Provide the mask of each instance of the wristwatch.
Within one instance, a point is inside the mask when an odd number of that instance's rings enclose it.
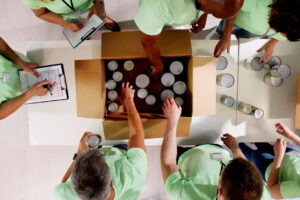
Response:
[[[77,153],[75,153],[73,157],[73,161],[76,160],[77,156]]]

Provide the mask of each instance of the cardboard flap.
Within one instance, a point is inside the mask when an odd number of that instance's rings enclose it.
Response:
[[[145,58],[147,57],[144,51],[141,40],[141,32],[137,31],[132,32],[111,32],[102,34],[102,47],[101,51],[102,55],[102,59],[130,59]],[[159,46],[161,56],[167,57],[171,57],[192,55],[192,51],[189,31],[185,30],[167,30],[162,32],[157,42],[158,48]]]
[[[193,73],[192,77],[193,77],[190,81],[192,80],[192,92],[193,90],[192,99],[192,112],[193,116],[212,115],[216,113],[216,58],[204,57],[193,57],[192,60],[193,65],[192,72]]]
[[[105,119],[104,121],[103,119],[103,125],[105,137],[106,140],[116,140],[129,139],[129,130],[128,121],[126,120],[109,120]],[[166,127],[166,119],[142,119],[143,126],[145,134],[145,138],[162,138],[164,135]],[[190,127],[192,118],[190,117],[181,117],[178,124],[177,131],[177,137],[185,137],[189,136],[190,132]]]
[[[106,94],[105,85],[105,69],[103,64],[101,60],[76,60],[75,63],[76,90],[77,108],[77,114],[79,117],[92,118],[104,118],[105,110],[105,99]]]
[[[297,93],[296,103],[295,118],[295,124],[294,122],[295,129],[300,129],[300,74],[298,74]]]

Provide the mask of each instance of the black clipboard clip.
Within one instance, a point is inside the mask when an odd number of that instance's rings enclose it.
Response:
[[[92,34],[96,31],[96,28],[95,27],[91,28],[88,32],[86,32],[84,36],[81,37],[82,42],[83,41],[89,38],[91,35]]]

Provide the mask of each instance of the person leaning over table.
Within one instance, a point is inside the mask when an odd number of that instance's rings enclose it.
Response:
[[[300,0],[244,0],[243,6],[239,13],[235,17],[221,21],[216,31],[216,33],[220,35],[221,38],[215,48],[214,55],[218,58],[227,48],[228,54],[230,50],[231,34],[235,34],[237,38],[269,38],[271,39],[256,52],[265,52],[260,61],[266,63],[269,61],[276,45],[281,40],[300,41],[300,14],[299,10],[300,6]]]
[[[123,84],[121,91],[121,99],[127,111],[128,117],[128,123],[130,131],[130,136],[128,144],[128,151],[122,150],[125,148],[106,147],[108,148],[90,149],[87,145],[87,140],[88,136],[94,134],[90,132],[86,132],[80,141],[80,144],[75,158],[63,178],[61,183],[54,190],[55,199],[60,200],[74,200],[78,199],[85,200],[133,200],[137,199],[143,188],[147,172],[147,164],[146,149],[144,143],[144,132],[142,123],[139,115],[137,111],[133,100],[135,91],[129,83]]]
[[[38,65],[35,63],[30,62],[28,58],[21,54],[13,51],[5,41],[0,37],[0,120],[5,118],[14,112],[20,107],[27,101],[31,98],[35,96],[43,96],[48,94],[48,89],[42,87],[46,84],[50,84],[49,81],[44,81],[36,84],[30,89],[26,92],[22,94],[18,70],[21,69],[33,74],[34,76],[39,77],[39,74],[34,70]],[[51,87],[51,89],[54,89],[55,83]]]
[[[192,26],[191,31],[196,33],[200,31],[205,27],[207,16],[207,14],[212,14],[218,18],[230,18],[237,14],[242,5],[243,0],[177,0],[175,4],[173,0],[139,0],[139,9],[134,19],[136,24],[142,33],[141,36],[141,40],[146,54],[153,65],[152,75],[156,77],[162,73],[163,69],[163,64],[158,47],[156,43],[161,33],[164,26],[179,26],[189,24],[194,21],[195,21]]]
[[[254,150],[243,143],[240,143],[239,146],[247,158],[257,166],[261,173],[268,186],[270,191],[273,198],[279,199],[300,198],[300,153],[290,148],[287,148],[287,142],[282,138],[279,139],[277,139],[273,147],[268,143],[254,143],[257,148],[258,149]],[[278,133],[292,140],[299,145],[300,143],[300,138],[295,134],[287,127],[279,123],[275,125]]]
[[[79,22],[80,23],[71,22],[70,19],[76,19],[81,14],[89,11],[88,18],[89,18],[94,14],[96,14],[105,21],[105,26],[112,31],[116,32],[120,30],[119,25],[113,20],[106,16],[103,0],[24,0],[24,4],[31,8],[34,14],[39,18],[45,21],[56,24],[69,29],[74,32],[80,30],[83,26],[83,24]]]
[[[161,168],[163,177],[168,195],[171,200],[194,200],[198,199],[205,200],[251,200],[270,199],[269,192],[267,188],[264,184],[261,176],[257,168],[242,155],[241,151],[233,151],[234,159],[231,160],[229,152],[220,146],[207,144],[188,149],[180,155],[177,155],[178,151],[176,144],[176,131],[179,118],[181,114],[181,107],[176,105],[173,98],[166,100],[163,106],[163,111],[167,118],[167,125],[163,141],[161,152]],[[227,137],[223,137],[223,142],[228,145]],[[175,157],[179,158],[178,162]]]

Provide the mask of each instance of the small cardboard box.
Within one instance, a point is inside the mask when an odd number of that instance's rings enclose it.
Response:
[[[75,61],[76,90],[77,102],[77,116],[87,118],[99,118],[103,119],[104,134],[107,140],[115,140],[128,139],[129,135],[129,130],[126,113],[118,113],[115,115],[107,114],[106,108],[105,67],[105,60],[132,59],[147,58],[141,43],[140,32],[121,32],[117,33],[103,33],[102,38],[102,47],[101,51],[102,55],[100,60],[79,60]],[[177,137],[182,137],[189,136],[192,116],[202,116],[215,114],[216,110],[216,59],[205,57],[192,57],[191,43],[189,32],[185,30],[173,30],[169,31],[163,31],[157,43],[162,57],[178,57],[189,56],[188,67],[187,93],[188,93],[190,116],[183,116],[180,118],[177,130]],[[156,138],[163,137],[166,125],[166,120],[162,115],[156,114],[140,113],[145,133],[145,138]]]
[[[295,129],[300,129],[300,74],[298,74],[297,92],[296,104],[295,117],[295,124],[294,122]]]

